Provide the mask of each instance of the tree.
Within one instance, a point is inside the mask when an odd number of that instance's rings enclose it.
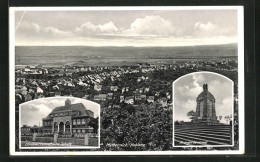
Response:
[[[225,119],[227,123],[228,124],[231,119],[231,116],[225,116]]]
[[[196,114],[197,113],[192,110],[188,112],[187,115],[189,118],[193,120],[194,118],[195,120]]]
[[[93,127],[94,131],[93,129],[94,133],[96,133],[97,135],[98,125],[99,121],[98,123],[99,119],[97,116],[97,118],[93,118],[89,123],[88,125],[92,127]]]

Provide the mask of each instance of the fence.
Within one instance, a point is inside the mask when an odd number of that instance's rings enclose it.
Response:
[[[68,136],[70,137],[65,136],[61,136],[56,134],[55,135],[51,137],[47,136],[39,136],[35,134],[32,135],[34,136],[21,136],[21,141],[39,142],[42,143],[70,143],[71,145],[86,146],[98,146],[99,141],[97,135],[89,134],[78,134],[81,135],[76,137]]]

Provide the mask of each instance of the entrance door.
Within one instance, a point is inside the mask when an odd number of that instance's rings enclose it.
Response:
[[[63,133],[61,134],[65,133],[65,127],[63,122],[61,121],[59,125],[59,133]]]

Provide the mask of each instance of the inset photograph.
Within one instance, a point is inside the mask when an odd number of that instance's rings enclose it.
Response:
[[[80,148],[100,148],[100,105],[91,101],[83,99],[71,97],[51,97],[49,98],[44,98],[31,101],[20,104],[20,123],[20,133],[19,144],[20,149],[32,149],[55,148],[71,148],[75,149]]]
[[[173,84],[173,128],[173,146],[176,147],[200,147],[233,146],[234,133],[233,128],[233,105],[234,101],[233,96],[233,81],[222,75],[210,72],[194,72],[196,73],[191,73],[177,79]]]

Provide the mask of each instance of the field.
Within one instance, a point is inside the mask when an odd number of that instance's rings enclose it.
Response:
[[[78,46],[15,46],[15,65],[31,65],[40,64],[43,66],[51,67],[67,65],[97,66],[120,66],[124,65],[128,66],[135,65],[138,63],[147,63],[156,64],[161,61],[165,64],[171,63],[175,60],[188,59],[203,59],[210,58],[208,59],[227,57],[237,57],[237,44],[227,44],[229,45],[199,46],[177,47],[100,47]]]

